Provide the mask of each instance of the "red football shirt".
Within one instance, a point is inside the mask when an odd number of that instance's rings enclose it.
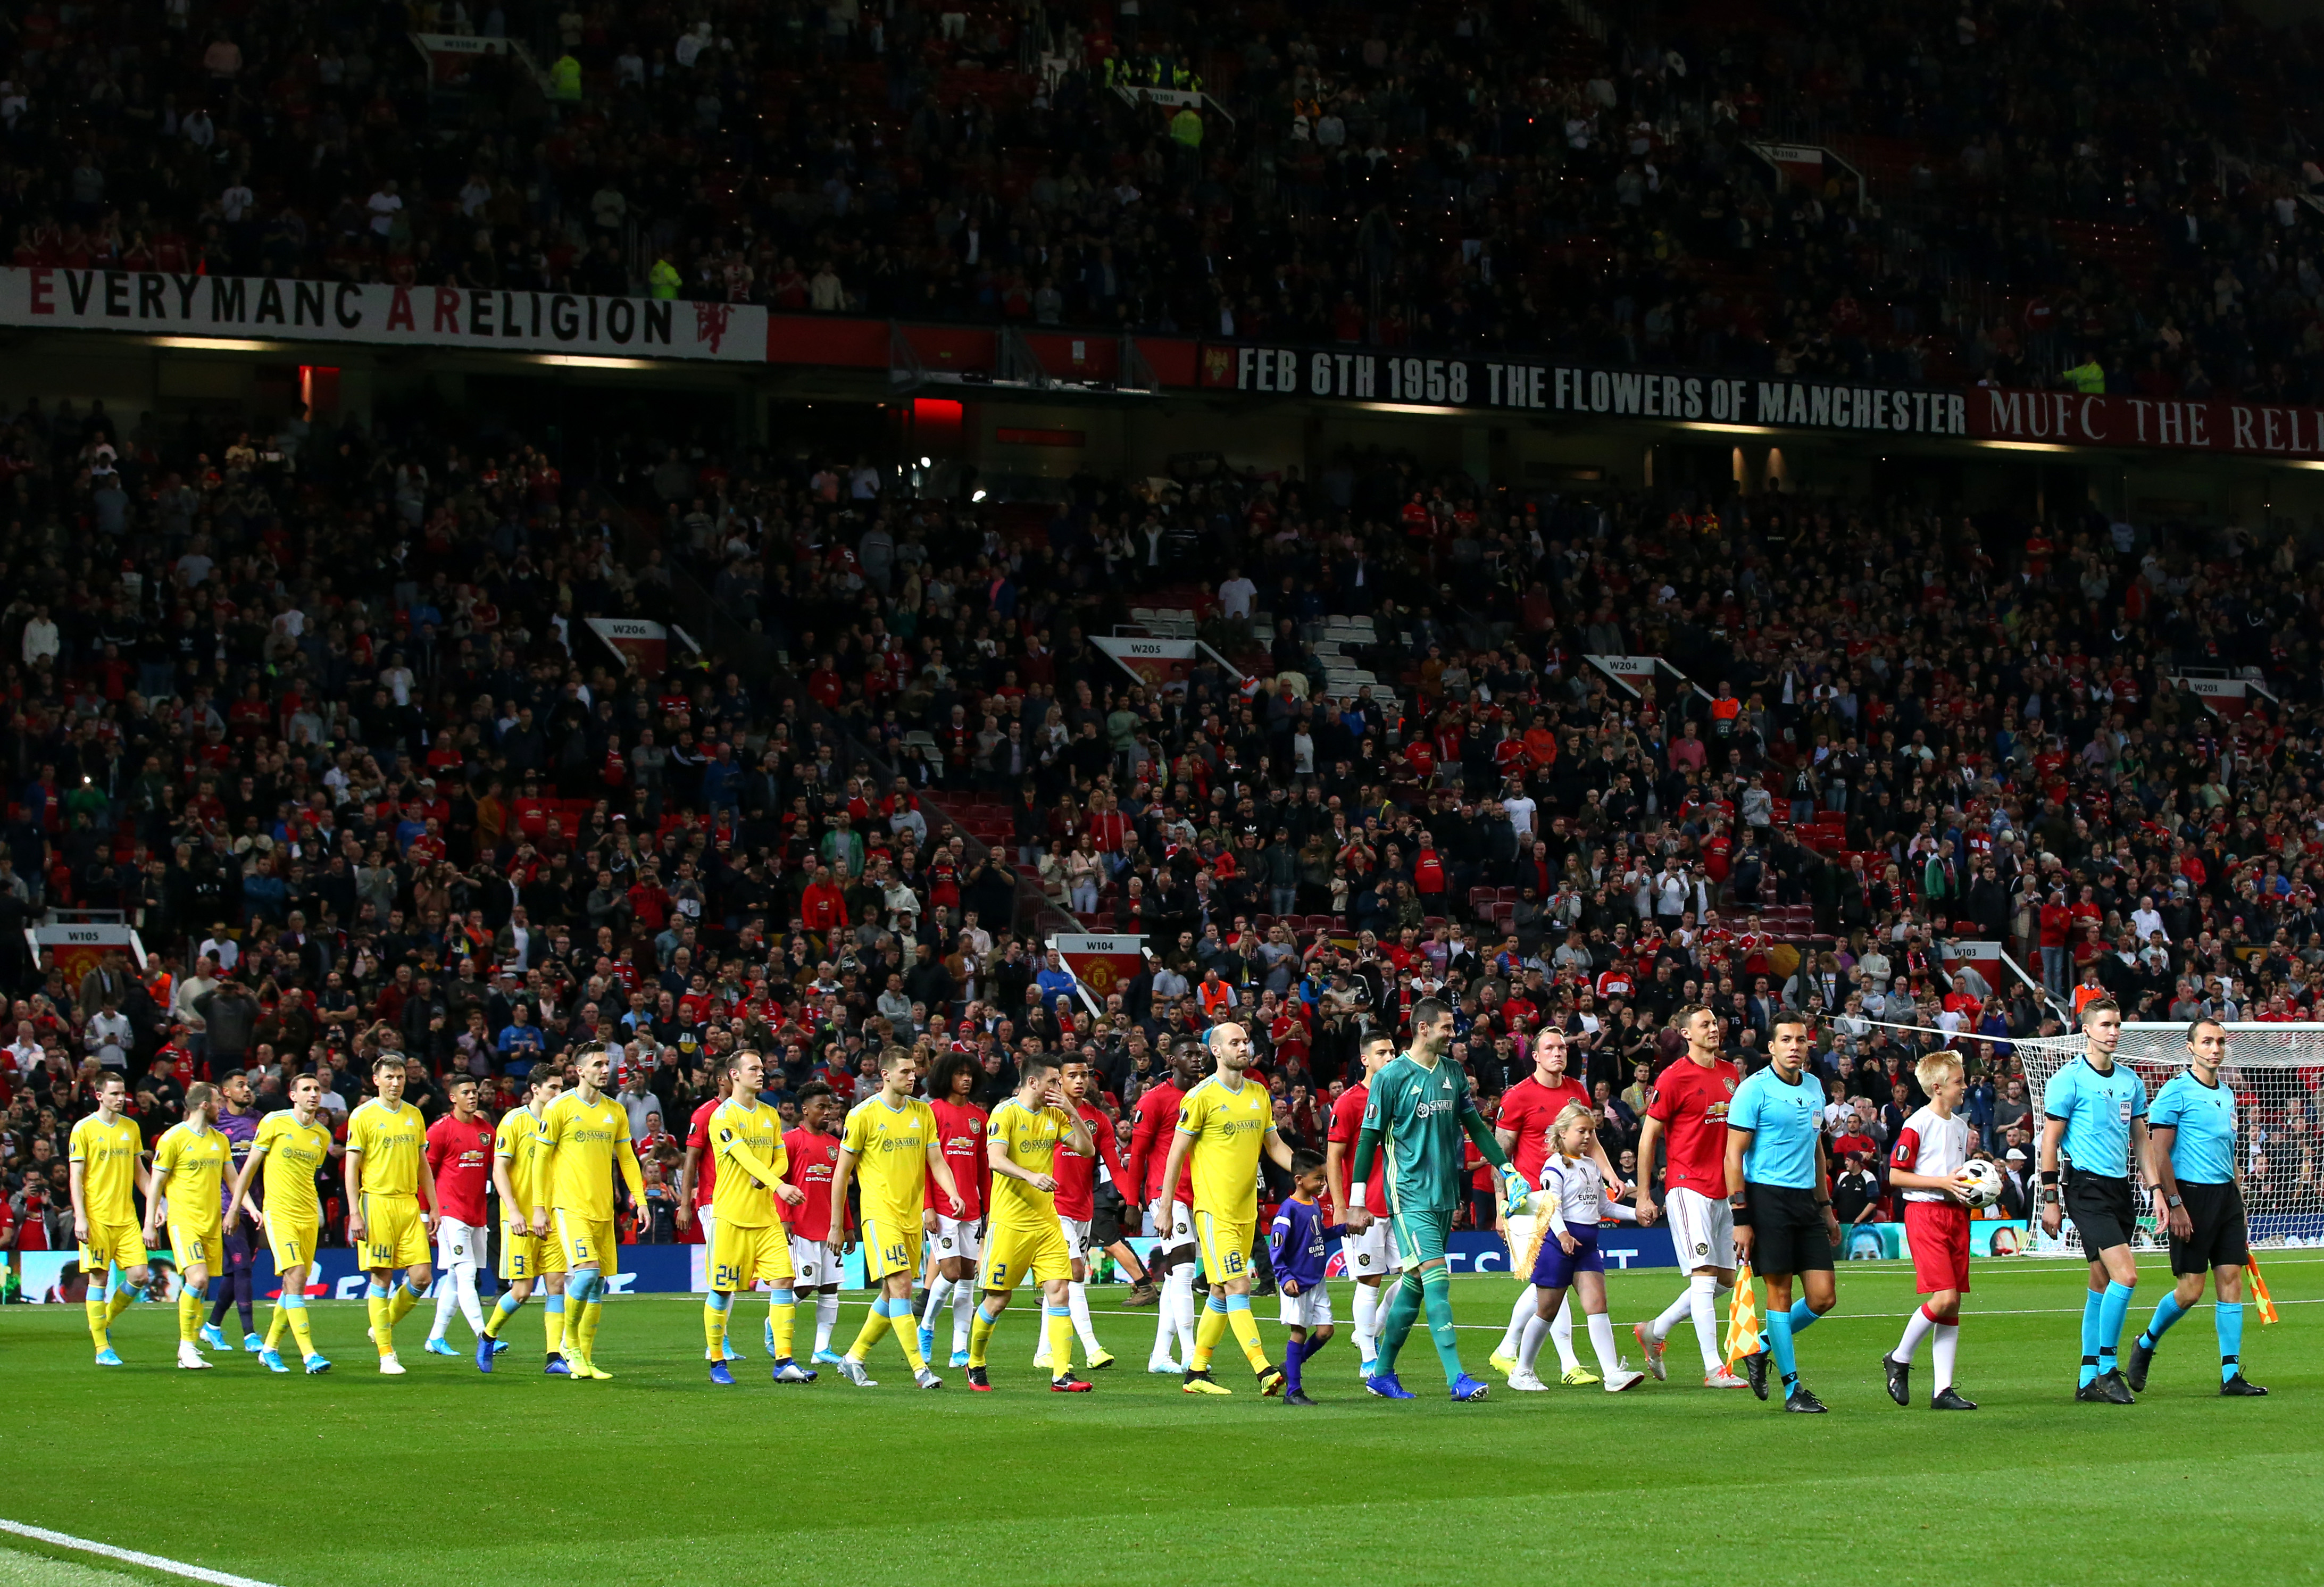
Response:
[[[1097,1157],[1081,1156],[1061,1139],[1054,1154],[1052,1174],[1056,1181],[1055,1204],[1060,1217],[1086,1221],[1093,1217],[1093,1195],[1096,1162],[1102,1158],[1118,1187],[1127,1184],[1127,1173],[1115,1140],[1113,1121],[1100,1109],[1084,1102],[1077,1106],[1077,1112],[1092,1132]]]
[[[806,1199],[797,1207],[788,1206],[777,1198],[778,1210],[783,1214],[793,1237],[821,1241],[830,1239],[832,1222],[831,1187],[840,1145],[837,1135],[813,1131],[801,1125],[781,1138],[788,1159],[783,1182],[802,1192]]]
[[[1543,1084],[1535,1075],[1528,1075],[1506,1090],[1495,1124],[1497,1129],[1514,1131],[1516,1138],[1511,1153],[1512,1164],[1529,1186],[1536,1186],[1549,1152],[1549,1131],[1554,1121],[1565,1106],[1575,1102],[1588,1107],[1591,1099],[1582,1085],[1566,1076],[1554,1087]]]
[[[925,1186],[924,1204],[944,1215],[968,1222],[985,1215],[984,1183],[988,1174],[984,1145],[989,1115],[984,1109],[939,1101],[930,1103],[938,1123],[938,1140],[946,1163],[962,1195],[958,1210],[948,1205],[931,1176]]]
[[[694,1204],[697,1207],[709,1205],[712,1201],[715,1176],[715,1158],[707,1135],[707,1121],[726,1099],[715,1095],[699,1105],[691,1117],[686,1147],[696,1153]]]
[[[1348,1087],[1333,1104],[1326,1140],[1346,1147],[1345,1173],[1352,1174],[1356,1146],[1369,1094],[1368,1084],[1360,1084]],[[1373,1172],[1367,1182],[1366,1206],[1376,1212],[1385,1212],[1384,1172],[1387,1152],[1376,1152]],[[1334,1213],[1335,1218],[1344,1219],[1344,1207]]]
[[[481,1115],[463,1124],[447,1112],[438,1119],[427,1132],[426,1162],[434,1174],[438,1201],[443,1216],[480,1228],[487,1223],[485,1193],[490,1181],[494,1131],[492,1121]]]
[[[1740,1076],[1735,1066],[1722,1058],[1705,1068],[1687,1056],[1669,1066],[1658,1079],[1647,1115],[1664,1124],[1669,1149],[1665,1189],[1683,1188],[1722,1200],[1728,1195],[1725,1168],[1728,1110]],[[1641,1180],[1651,1171],[1651,1164],[1640,1164]]]
[[[1135,1107],[1130,1179],[1142,1203],[1149,1204],[1162,1196],[1162,1180],[1184,1093],[1171,1081],[1166,1079],[1140,1094]],[[1173,1199],[1192,1204],[1190,1164],[1182,1167],[1180,1184]]]

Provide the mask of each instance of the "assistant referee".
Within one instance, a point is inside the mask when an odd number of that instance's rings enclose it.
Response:
[[[2189,1069],[2168,1083],[2154,1100],[2148,1119],[2147,1171],[2163,1203],[2176,1287],[2159,1304],[2147,1327],[2134,1342],[2126,1374],[2130,1389],[2144,1391],[2155,1348],[2165,1333],[2202,1298],[2207,1270],[2216,1282],[2214,1315],[2219,1352],[2220,1394],[2225,1397],[2260,1397],[2268,1391],[2244,1377],[2239,1364],[2243,1327],[2242,1283],[2249,1255],[2246,1213],[2236,1174],[2237,1102],[2220,1076],[2227,1048],[2227,1031],[2218,1020],[2201,1018],[2188,1027]]]
[[[2076,1400],[2128,1405],[2136,1402],[2117,1365],[2118,1342],[2137,1276],[2132,1245],[2137,1224],[2129,1174],[2145,1152],[2146,1096],[2143,1079],[2114,1058],[2121,1033],[2120,1004],[2109,997],[2086,1003],[2081,1014],[2087,1050],[2049,1079],[2043,1100],[2045,1121],[2039,1149],[2043,1228],[2052,1237],[2060,1232],[2063,1214],[2071,1216],[2089,1264],[2081,1332],[2081,1355]],[[2061,1149],[2071,1168],[2061,1179]]]

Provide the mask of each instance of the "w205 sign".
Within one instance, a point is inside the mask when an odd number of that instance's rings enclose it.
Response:
[[[113,330],[184,337],[468,347],[618,356],[763,362],[766,353],[766,311],[754,306],[548,292],[32,267],[0,269],[0,325],[37,328]]]

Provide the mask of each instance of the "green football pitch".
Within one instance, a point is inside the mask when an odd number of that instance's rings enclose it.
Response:
[[[2266,1400],[2220,1400],[2209,1306],[2170,1335],[2138,1407],[2072,1404],[2080,1270],[2028,1260],[1980,1263],[1960,1339],[1960,1385],[1984,1408],[1950,1416],[1925,1409],[1930,1353],[1922,1349],[1910,1411],[1886,1399],[1877,1364],[1913,1303],[1910,1270],[1892,1263],[1847,1266],[1836,1312],[1800,1342],[1801,1370],[1833,1414],[1790,1417],[1741,1392],[1702,1389],[1691,1329],[1674,1335],[1671,1380],[1613,1397],[1593,1388],[1494,1396],[1474,1407],[1450,1404],[1425,1333],[1406,1352],[1406,1405],[1366,1397],[1343,1335],[1310,1370],[1313,1410],[1259,1398],[1230,1341],[1219,1361],[1232,1398],[1193,1398],[1142,1371],[1154,1318],[1098,1291],[1098,1333],[1120,1359],[1089,1396],[1052,1396],[1030,1365],[1034,1313],[1020,1300],[994,1342],[994,1395],[913,1389],[892,1342],[872,1357],[880,1389],[769,1384],[750,1306],[736,1389],[705,1379],[697,1303],[682,1296],[618,1297],[607,1306],[597,1353],[615,1380],[584,1384],[539,1375],[539,1311],[528,1307],[495,1375],[420,1352],[424,1314],[399,1328],[408,1377],[376,1376],[355,1304],[316,1306],[318,1342],[339,1365],[325,1378],[274,1377],[237,1352],[204,1375],[173,1369],[174,1314],[141,1306],[115,1333],[127,1369],[95,1370],[79,1309],[17,1307],[0,1315],[9,1467],[0,1519],[267,1583],[693,1582],[781,1577],[809,1582],[1261,1582],[1354,1576],[1425,1583],[1587,1579],[1614,1583],[1810,1578],[2242,1582],[2317,1579],[2324,1563],[2324,1252],[2284,1251],[2267,1266],[2282,1323],[2247,1327],[2245,1358]],[[79,1587],[172,1579],[142,1566],[0,1534],[0,1580]],[[1456,1280],[1463,1356],[1480,1377],[1515,1291],[1505,1278]],[[1618,1335],[1677,1292],[1674,1272],[1613,1276]],[[2133,1312],[2135,1332],[2168,1278],[2150,1260]],[[850,1296],[839,1336],[852,1339],[864,1304]],[[1283,1336],[1259,1302],[1270,1351]]]

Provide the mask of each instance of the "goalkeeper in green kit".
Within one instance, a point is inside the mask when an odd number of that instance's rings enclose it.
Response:
[[[1464,1134],[1502,1176],[1505,1204],[1519,1205],[1530,1189],[1513,1167],[1471,1095],[1465,1072],[1446,1056],[1452,1034],[1452,1010],[1443,1001],[1427,997],[1414,1006],[1412,1047],[1383,1066],[1371,1082],[1355,1151],[1347,1229],[1359,1233],[1383,1210],[1366,1207],[1365,1197],[1376,1154],[1386,1151],[1385,1190],[1391,1229],[1404,1270],[1387,1305],[1375,1373],[1365,1379],[1370,1393],[1392,1399],[1412,1399],[1395,1375],[1398,1353],[1423,1309],[1454,1401],[1485,1400],[1489,1386],[1467,1375],[1458,1354],[1446,1259],[1449,1232],[1462,1197]]]

